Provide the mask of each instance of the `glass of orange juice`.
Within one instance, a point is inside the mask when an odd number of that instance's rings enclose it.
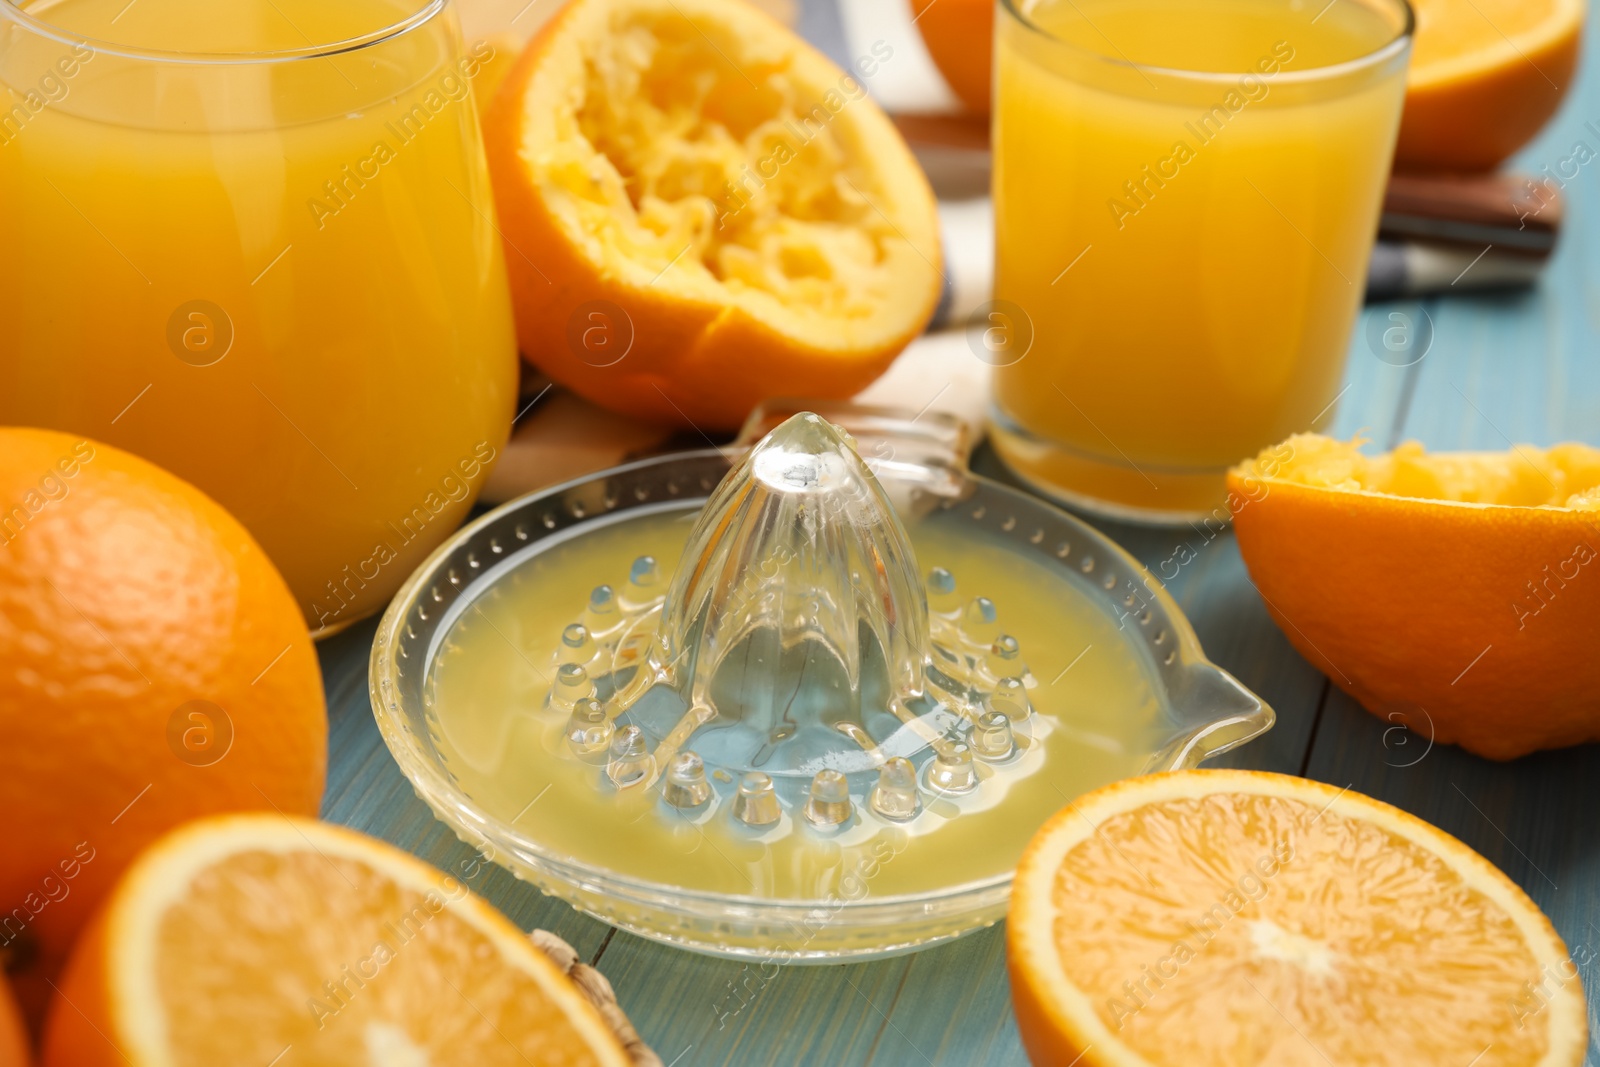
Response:
[[[1019,477],[1061,500],[1111,516],[1155,523],[1229,518],[1225,469],[1294,433],[1322,428],[1331,417],[1365,278],[1401,111],[1413,18],[1405,0],[1001,0],[997,24],[993,186],[997,228],[995,297],[984,336],[996,368],[993,440],[1000,455]]]
[[[235,513],[282,571],[313,628],[329,632],[380,608],[410,570],[461,521],[507,437],[514,413],[517,365],[505,270],[470,83],[495,58],[489,45],[465,48],[450,0],[0,0],[0,265],[0,422],[56,427],[129,449],[188,479]]]

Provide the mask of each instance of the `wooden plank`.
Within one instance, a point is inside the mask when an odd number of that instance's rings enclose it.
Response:
[[[1344,384],[1339,395],[1330,433],[1345,439],[1359,433],[1386,448],[1392,446],[1398,436],[1411,400],[1413,369],[1395,362],[1408,357],[1389,352],[1384,346],[1383,332],[1389,329],[1412,330],[1427,322],[1435,302],[1426,301],[1377,305],[1364,309],[1353,333],[1348,352]]]
[[[1027,1063],[1011,1006],[1005,952],[1005,928],[1003,924],[912,956],[904,990],[889,1019],[897,1032],[913,1034],[930,1062],[937,1065],[956,1064],[984,1067]],[[875,1062],[886,1064],[921,1062],[881,1055]]]
[[[1441,301],[1436,303],[1434,348],[1417,368],[1416,395],[1404,433],[1433,449],[1502,451],[1518,444],[1547,445],[1572,438],[1600,444],[1600,363],[1594,356],[1598,330],[1588,320],[1579,235],[1569,234],[1543,284],[1535,291],[1470,301]]]
[[[780,966],[770,960],[743,962],[692,954],[619,932],[602,955],[602,967],[637,1027],[667,1064],[677,1067],[758,1067],[762,1065],[825,1064],[835,1067],[854,1067],[872,1062],[904,1064],[952,1062],[928,1060],[922,1038],[886,1025],[914,956],[846,965]]]

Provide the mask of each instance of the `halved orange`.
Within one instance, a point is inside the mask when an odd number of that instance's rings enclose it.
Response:
[[[379,1067],[455,1063],[502,1067],[630,1064],[617,1038],[572,982],[510,922],[453,878],[386,844],[342,828],[302,818],[238,815],[193,822],[155,843],[128,872],[75,954],[49,1019],[43,1062],[48,1067],[212,1067],[221,1063],[313,1067]]]
[[[1404,111],[1396,154],[1397,166],[1414,169],[1464,171],[1490,170],[1537,134],[1555,112],[1570,87],[1575,73],[1587,0],[1411,0],[1417,22]]]
[[[1034,1064],[1085,1067],[1319,1067],[1357,1063],[1369,1067],[1578,1067],[1587,1047],[1585,1004],[1576,967],[1545,915],[1511,880],[1463,843],[1413,816],[1363,795],[1284,775],[1224,770],[1176,772],[1125,780],[1080,798],[1047,822],[1025,851],[1016,875],[1007,932],[1013,998],[1022,1038]]]
[[[865,81],[884,59],[868,54],[852,72],[842,71],[780,24],[742,0],[574,0],[541,29],[497,94],[486,121],[486,137],[523,355],[548,375],[601,406],[661,423],[725,429],[738,426],[757,402],[781,394],[844,398],[869,384],[925,325],[941,292],[941,257],[934,200],[925,178],[896,130],[868,95]]]
[[[1504,453],[1428,453],[1411,442],[1386,455],[1365,456],[1353,442],[1300,434],[1234,469],[1229,477],[1239,549],[1270,613],[1299,652],[1376,716],[1430,740],[1454,743],[1492,759],[1600,738],[1600,526],[1600,449],[1576,443],[1541,449],[1523,445]]]

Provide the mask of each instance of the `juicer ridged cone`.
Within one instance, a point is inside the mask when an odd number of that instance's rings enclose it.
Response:
[[[688,709],[657,755],[662,760],[696,733],[696,749],[721,767],[779,775],[809,775],[824,767],[850,771],[873,767],[862,742],[900,725],[882,721],[865,730],[864,721],[887,714],[910,722],[907,703],[921,695],[929,636],[928,609],[907,534],[886,495],[845,432],[813,413],[789,418],[751,450],[720,484],[700,515],[669,588],[649,663],[616,699],[624,711],[656,684],[675,689]]]

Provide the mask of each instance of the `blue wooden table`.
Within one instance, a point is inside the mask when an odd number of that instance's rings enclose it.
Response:
[[[331,718],[330,780],[323,815],[397,844],[450,871],[478,871],[469,883],[523,926],[553,929],[606,974],[645,1038],[671,1067],[721,1064],[936,1065],[1025,1064],[1009,1002],[1002,933],[998,927],[922,953],[864,964],[773,969],[691,955],[615,931],[487,865],[460,866],[474,857],[413,794],[379,738],[367,697],[367,655],[375,625],[371,621],[320,646]],[[1248,581],[1231,534],[1206,542],[1190,532],[1197,558],[1169,587],[1192,621],[1208,654],[1278,710],[1278,727],[1226,760],[1234,765],[1297,773],[1379,797],[1433,822],[1472,845],[1517,881],[1549,915],[1580,965],[1591,1008],[1589,1067],[1600,1061],[1600,799],[1600,745],[1539,754],[1506,765],[1488,762],[1375,719],[1334,687],[1289,646]],[[1507,449],[1514,441],[1544,445],[1570,439],[1600,442],[1600,169],[1591,165],[1568,185],[1568,228],[1541,288],[1517,295],[1432,300],[1416,306],[1368,308],[1367,317],[1426,311],[1435,333],[1426,358],[1405,368],[1381,361],[1356,329],[1337,428],[1341,435],[1364,429],[1381,446],[1408,436],[1437,449]],[[1600,82],[1586,70],[1558,121],[1516,161],[1527,172],[1569,157],[1578,139],[1600,150],[1585,121],[1600,120]],[[1186,533],[1100,524],[1148,566],[1171,555]]]

